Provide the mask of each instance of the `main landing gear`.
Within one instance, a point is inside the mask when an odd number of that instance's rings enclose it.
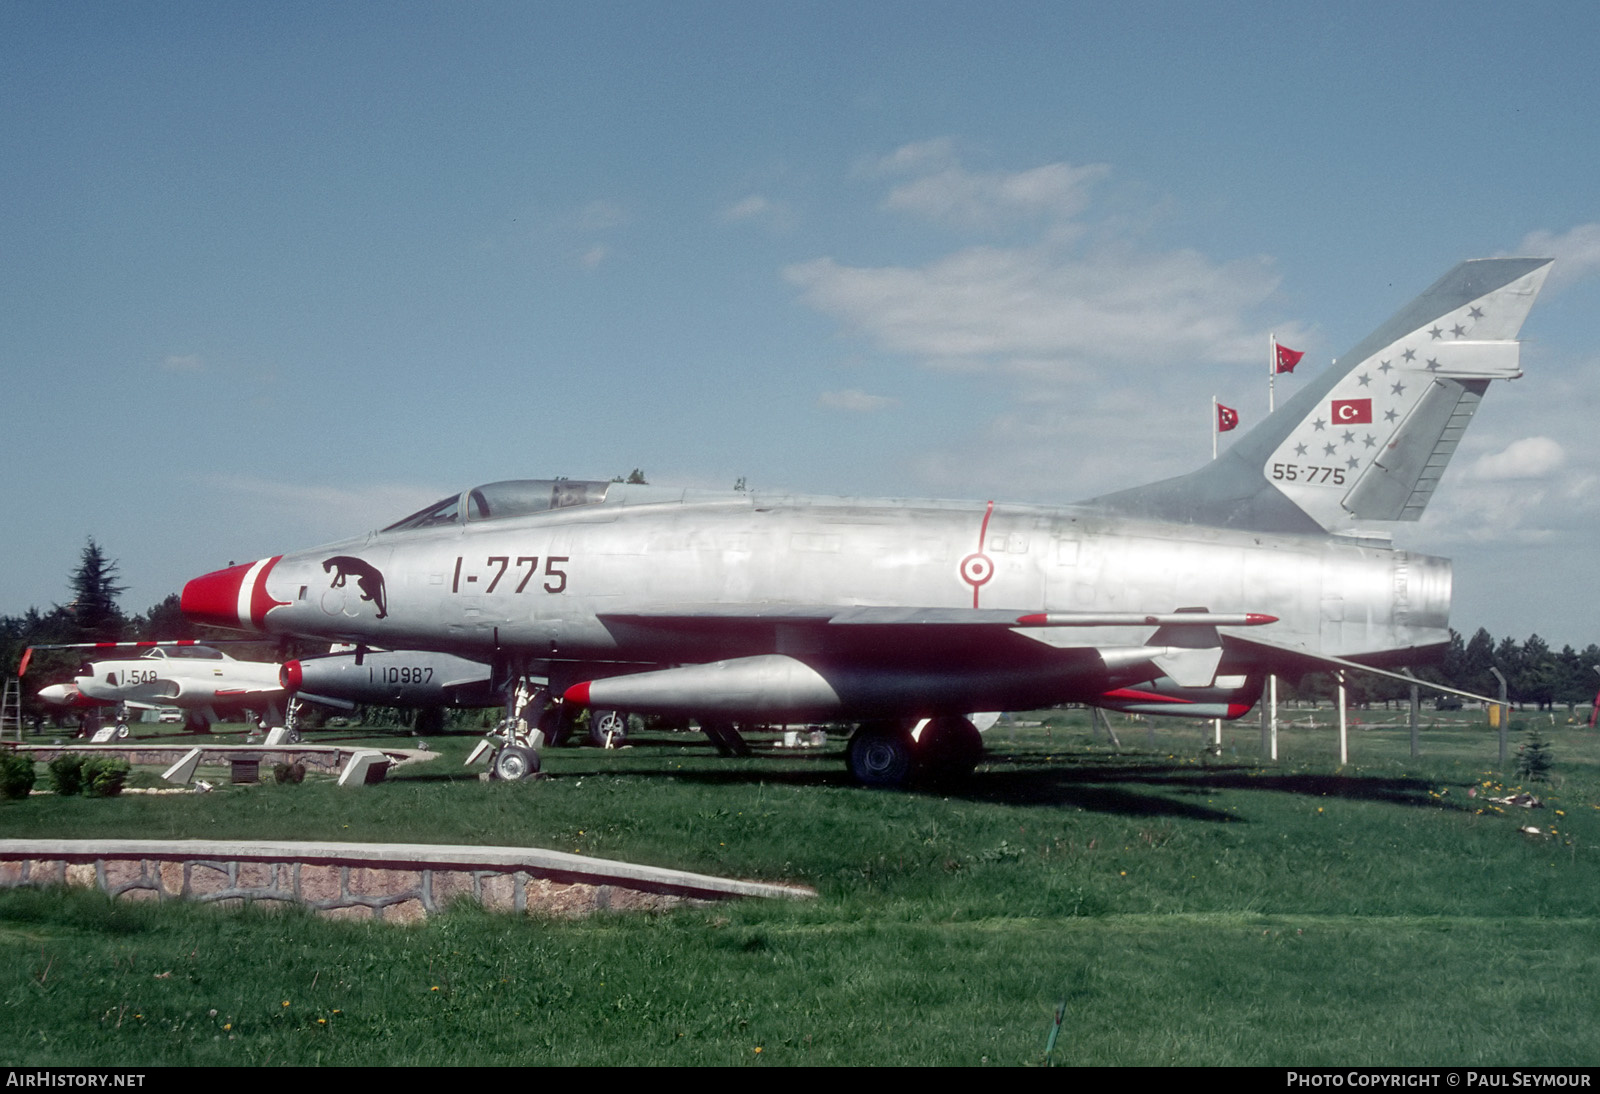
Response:
[[[626,743],[628,732],[628,714],[622,711],[612,710],[592,710],[590,714],[589,737],[592,745],[608,749],[616,748]]]
[[[866,722],[860,725],[850,739],[846,756],[852,773],[861,784],[871,787],[898,787],[913,782],[936,786],[957,784],[969,778],[983,754],[982,736],[970,720],[959,716],[941,716],[909,726],[895,721]]]

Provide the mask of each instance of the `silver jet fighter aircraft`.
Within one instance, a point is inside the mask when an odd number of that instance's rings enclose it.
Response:
[[[194,621],[239,629],[462,654],[549,688],[548,719],[585,707],[694,717],[718,741],[736,720],[859,722],[848,751],[852,771],[866,783],[898,783],[916,771],[969,772],[982,752],[969,713],[1081,702],[1142,713],[1235,718],[1251,709],[1269,672],[1295,676],[1312,668],[1406,665],[1448,642],[1449,561],[1394,548],[1380,526],[1419,518],[1490,380],[1520,376],[1518,332],[1548,271],[1550,259],[1479,259],[1458,265],[1214,461],[1189,475],[1062,508],[1018,504],[703,492],[563,479],[498,482],[471,489],[360,538],[221,570],[188,583],[181,604]],[[529,769],[519,738],[502,747],[503,775]]]

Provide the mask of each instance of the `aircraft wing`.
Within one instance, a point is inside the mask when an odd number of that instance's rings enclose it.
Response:
[[[602,621],[691,629],[711,629],[729,623],[808,623],[849,626],[979,626],[1008,628],[1027,627],[1083,627],[1175,626],[1180,627],[1257,626],[1277,622],[1277,617],[1261,613],[1212,613],[1203,609],[1161,613],[1117,612],[1020,612],[1009,609],[879,606],[707,605],[681,606],[654,611],[599,614]]]

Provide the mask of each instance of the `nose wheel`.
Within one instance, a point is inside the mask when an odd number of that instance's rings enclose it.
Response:
[[[540,769],[540,757],[537,751],[517,745],[509,745],[502,748],[495,756],[491,766],[492,777],[504,781],[518,781],[538,773]]]
[[[489,756],[489,777],[501,781],[520,781],[537,776],[541,769],[540,751],[545,743],[545,734],[540,727],[547,719],[548,690],[543,683],[521,676],[509,692],[506,716],[493,733],[489,734],[468,756],[465,764],[469,766]]]

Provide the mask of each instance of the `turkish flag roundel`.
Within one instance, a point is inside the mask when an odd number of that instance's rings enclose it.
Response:
[[[1361,399],[1335,400],[1331,402],[1330,413],[1334,424],[1370,424],[1372,420],[1372,401],[1369,397]]]

